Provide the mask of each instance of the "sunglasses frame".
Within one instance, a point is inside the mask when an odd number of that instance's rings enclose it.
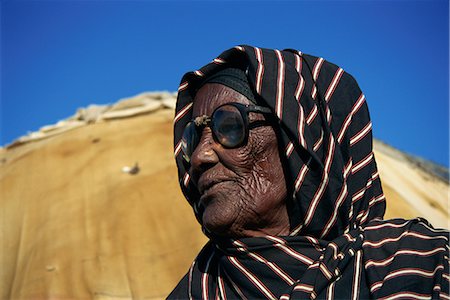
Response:
[[[201,132],[203,128],[207,126],[211,128],[211,132],[214,140],[225,148],[230,149],[238,148],[247,142],[249,134],[250,129],[266,124],[269,120],[262,121],[262,120],[255,121],[250,124],[249,119],[249,113],[251,112],[263,114],[272,114],[271,108],[256,105],[237,103],[239,102],[229,102],[231,103],[226,103],[219,106],[212,112],[211,117],[206,115],[198,116],[187,123],[183,132],[182,138],[188,128],[188,127],[194,125],[197,135],[200,131],[199,141],[201,137]],[[243,141],[232,147],[224,145],[220,142],[215,132],[211,126],[211,123],[214,117],[214,115],[217,111],[226,106],[232,106],[236,108],[239,112],[242,118],[245,132],[244,131],[244,136]],[[189,156],[182,145],[182,151],[184,160],[188,163],[190,163],[190,157],[195,150],[198,145],[198,142],[193,148]]]

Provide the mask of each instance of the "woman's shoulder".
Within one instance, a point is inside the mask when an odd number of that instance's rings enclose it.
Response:
[[[435,229],[429,222],[422,218],[417,218],[410,220],[399,219],[383,220],[375,220],[363,227],[364,240],[362,245],[364,266],[367,276],[370,280],[370,291],[375,298],[380,298],[390,295],[413,297],[419,295],[432,295],[433,297],[448,296],[449,274],[449,231],[444,229]]]
[[[383,255],[394,254],[401,250],[401,253],[407,253],[411,252],[410,256],[416,253],[430,253],[447,252],[448,256],[449,246],[449,231],[445,229],[436,229],[426,220],[422,218],[417,218],[409,220],[402,219],[380,220],[373,220],[363,228],[364,240],[363,245],[364,251],[377,250],[382,250]]]
[[[449,231],[446,229],[440,229],[434,228],[425,218],[418,218],[407,220],[398,218],[398,219],[383,220],[375,219],[362,228],[364,232],[366,245],[382,244],[395,242],[407,239],[408,240],[427,240],[429,241],[434,240],[448,244],[449,238]]]

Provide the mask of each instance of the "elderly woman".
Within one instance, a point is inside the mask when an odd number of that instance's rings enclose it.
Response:
[[[199,70],[185,74],[180,85],[175,120],[175,153],[181,187],[205,233],[211,239],[194,261],[186,275],[170,295],[168,299],[298,299],[311,298],[328,299],[409,298],[418,299],[449,298],[448,232],[434,229],[423,219],[405,220],[401,219],[383,220],[385,201],[372,149],[371,123],[364,96],[353,78],[337,66],[322,59],[293,50],[280,51],[240,45],[227,51]]]

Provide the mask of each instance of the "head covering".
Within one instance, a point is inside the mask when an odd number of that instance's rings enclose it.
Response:
[[[259,98],[258,103],[271,109],[278,120],[281,133],[279,141],[286,157],[287,181],[292,193],[292,201],[288,202],[291,228],[291,235],[308,235],[330,240],[375,218],[382,218],[385,208],[385,201],[372,151],[372,140],[371,123],[364,96],[353,78],[339,67],[320,58],[308,55],[292,50],[281,51],[248,47],[243,46],[226,51],[211,63],[197,71],[188,73],[183,77],[177,101],[174,137],[177,163],[182,190],[190,202],[194,204],[199,196],[194,185],[190,183],[188,171],[180,154],[180,141],[185,126],[191,119],[192,102],[199,86],[229,68],[248,69],[248,81],[251,88]],[[352,199],[353,194],[367,186],[356,201]]]
[[[212,238],[195,260],[188,273],[169,297],[214,298],[218,295],[222,298],[331,298],[346,299],[386,297],[401,292],[405,295],[436,295],[448,293],[448,280],[437,288],[435,275],[441,279],[443,273],[448,274],[448,263],[444,264],[445,248],[448,238],[440,232],[433,231],[423,219],[383,221],[385,200],[372,148],[372,127],[365,98],[353,77],[339,67],[323,59],[290,49],[284,51],[245,46],[238,46],[224,52],[210,63],[198,70],[184,74],[179,89],[174,126],[174,145],[180,183],[183,193],[193,207],[199,223],[201,212],[195,205],[199,196],[198,191],[190,181],[189,168],[183,160],[180,151],[180,141],[185,126],[192,117],[192,104],[197,87],[208,78],[227,68],[247,69],[248,82],[260,105],[269,107],[278,121],[280,130],[279,142],[284,150],[286,180],[292,196],[287,202],[291,233],[286,237],[267,237],[220,240]],[[425,252],[434,257],[423,264],[420,260],[411,261],[414,256],[424,257]],[[401,291],[403,281],[408,289]]]
[[[207,83],[218,83],[226,86],[232,88],[232,89],[248,98],[252,103],[256,103],[255,97],[252,90],[251,90],[247,76],[243,70],[236,68],[225,68],[205,78],[204,80],[197,89],[197,90],[202,86]]]

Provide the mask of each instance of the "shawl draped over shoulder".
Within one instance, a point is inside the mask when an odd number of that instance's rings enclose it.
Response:
[[[206,77],[226,67],[246,68],[249,82],[259,104],[271,108],[280,128],[278,136],[290,197],[287,201],[290,229],[290,235],[234,239],[219,239],[205,232],[211,239],[194,261],[187,273],[170,295],[169,299],[367,299],[399,299],[449,299],[449,260],[448,231],[435,229],[424,219],[405,220],[401,219],[383,220],[385,200],[372,148],[372,127],[365,98],[354,78],[341,68],[321,58],[308,55],[296,50],[276,50],[245,46],[231,48],[199,70],[185,74],[180,84],[174,123],[174,146],[180,184],[200,223],[200,208],[195,204],[200,195],[190,180],[189,169],[182,157],[180,142],[185,125],[191,120],[195,87]]]

